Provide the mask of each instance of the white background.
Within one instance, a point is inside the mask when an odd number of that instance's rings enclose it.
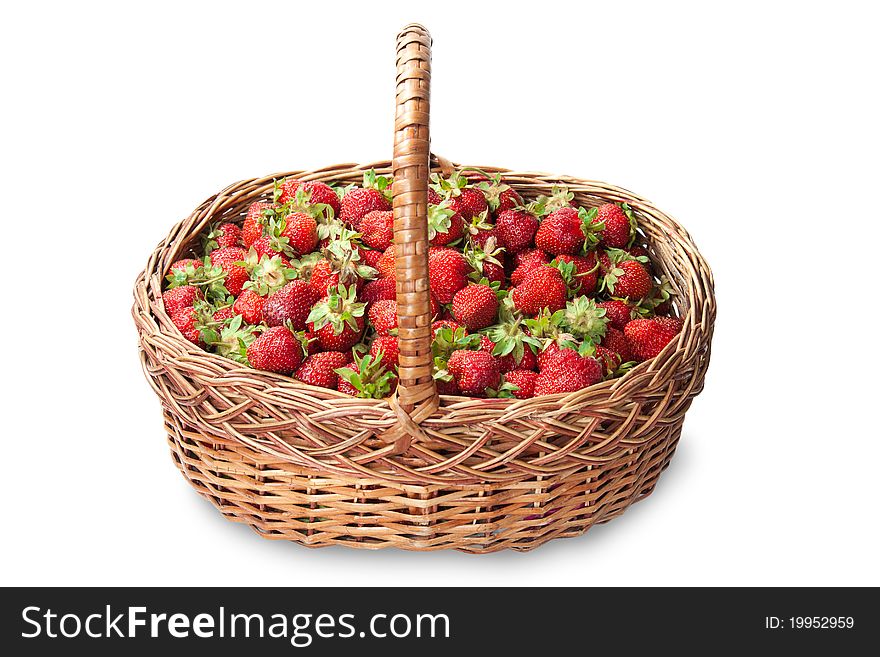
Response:
[[[878,472],[879,467],[876,242],[878,165],[877,22],[865,3],[740,2],[725,10],[713,3],[430,3],[376,3],[7,3],[0,26],[2,70],[3,287],[2,548],[2,584],[558,585],[879,585]],[[159,405],[138,368],[136,333],[129,315],[132,282],[155,244],[202,200],[235,180],[291,169],[388,158],[391,154],[395,32],[410,21],[423,22],[434,33],[433,150],[459,162],[558,172],[612,182],[644,194],[687,226],[716,273],[719,311],[713,357],[704,392],[688,414],[679,451],[652,497],[581,538],[555,541],[532,553],[466,554],[314,550],[261,539],[245,527],[230,523],[191,490],[171,462],[164,440]]]

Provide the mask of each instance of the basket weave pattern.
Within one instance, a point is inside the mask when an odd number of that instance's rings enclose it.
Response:
[[[483,166],[527,197],[550,193],[553,185],[565,183],[584,207],[625,200],[636,212],[657,271],[667,276],[676,294],[676,309],[685,322],[681,334],[656,357],[621,377],[573,393],[522,400],[437,396],[431,377],[426,232],[427,174],[442,164],[429,158],[427,125],[430,39],[422,27],[410,26],[398,37],[398,105],[394,161],[362,165],[344,164],[314,171],[294,171],[236,183],[205,201],[158,245],[136,282],[133,315],[139,332],[142,366],[152,387],[162,401],[168,440],[175,462],[189,482],[228,518],[248,524],[266,538],[291,540],[311,547],[338,544],[364,548],[396,547],[419,550],[454,548],[475,553],[504,549],[529,550],[553,538],[576,535],[623,512],[628,505],[650,493],[675,450],[687,408],[701,389],[708,364],[715,311],[712,275],[684,228],[649,202],[626,190],[599,182]],[[369,400],[303,384],[289,377],[251,369],[200,349],[183,338],[164,311],[161,299],[163,277],[174,260],[192,255],[199,233],[216,220],[240,222],[252,201],[271,199],[274,178],[288,177],[346,184],[358,182],[370,167],[383,174],[394,173],[396,268],[401,350],[400,387],[395,400]]]

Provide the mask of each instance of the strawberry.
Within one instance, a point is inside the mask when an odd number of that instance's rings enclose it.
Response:
[[[312,306],[318,298],[312,286],[307,282],[300,280],[293,280],[276,292],[269,296],[264,305],[262,311],[266,324],[271,327],[283,325],[289,322],[294,330],[303,330],[306,326],[306,322]]]
[[[563,352],[570,351],[577,353],[575,349],[561,345],[566,342],[562,340],[548,342],[543,350],[537,356],[537,366],[539,371],[551,370],[553,361]]]
[[[276,239],[269,235],[264,235],[255,241],[250,247],[254,252],[258,259],[264,256],[268,256],[269,258],[277,256],[283,256],[282,251],[274,247],[281,246]]]
[[[613,299],[596,304],[598,307],[606,310],[606,315],[610,322],[610,326],[622,332],[626,325],[632,318],[632,308],[625,302],[617,299]]]
[[[388,371],[384,365],[372,355],[367,355],[362,357],[355,356],[355,360],[344,367],[335,370],[338,375],[337,391],[353,396],[365,398],[381,398],[386,397],[396,388],[397,379],[393,372]]]
[[[381,251],[359,247],[359,251],[361,259],[366,265],[375,269],[377,266],[379,260],[384,253]]]
[[[488,207],[485,197],[480,190],[473,188],[463,188],[458,195],[454,195],[449,198],[450,207],[456,212],[460,214],[463,219],[469,221],[475,216],[479,215],[487,211]]]
[[[627,247],[634,233],[634,221],[627,214],[621,206],[613,203],[607,203],[597,207],[597,216],[590,222],[594,225],[602,224],[603,228],[598,233],[600,244],[608,248],[623,248]]]
[[[393,280],[395,276],[395,254],[394,245],[390,245],[383,253],[377,262],[375,266],[378,272],[378,277],[381,279],[387,278]]]
[[[445,201],[439,205],[429,206],[428,217],[428,234],[431,245],[436,246],[444,246],[461,238],[464,233],[464,222],[461,214],[451,208],[451,202]]]
[[[397,314],[397,302],[393,300],[381,300],[373,303],[370,307],[368,313],[369,322],[380,336],[389,334],[398,327]]]
[[[356,188],[350,190],[343,196],[339,215],[340,219],[350,224],[356,228],[360,227],[361,220],[371,211],[387,211],[391,209],[391,205],[384,195],[376,189]]]
[[[302,347],[300,343],[289,329],[283,326],[276,326],[264,331],[247,349],[247,358],[251,366],[257,369],[283,374],[291,374],[299,367],[302,359]]]
[[[601,342],[601,346],[605,349],[614,352],[619,355],[622,362],[626,362],[634,360],[630,346],[623,332],[609,325]]]
[[[376,361],[381,363],[388,371],[396,371],[398,365],[399,351],[398,338],[390,335],[381,335],[376,337],[371,346],[369,353]]]
[[[603,378],[604,366],[594,358],[587,356],[582,356],[572,349],[562,349],[546,368],[542,369],[535,382],[534,392],[536,396],[573,392],[597,383]]]
[[[474,242],[466,243],[464,247],[464,257],[473,271],[472,278],[477,281],[485,277],[490,283],[495,282],[502,286],[505,280],[504,261],[504,251],[497,246],[495,235],[488,238],[481,247]]]
[[[250,289],[244,289],[236,300],[232,308],[236,314],[241,315],[246,322],[250,324],[260,324],[263,320],[263,309],[266,299]]]
[[[176,261],[170,266],[169,271],[172,272],[178,271],[185,272],[187,268],[191,266],[195,269],[203,267],[203,261],[196,259],[189,258],[185,259],[180,259]]]
[[[681,319],[667,317],[657,317],[650,319],[634,319],[625,326],[624,333],[626,338],[636,359],[643,361],[656,357],[680,332],[683,324]]]
[[[487,327],[495,323],[499,305],[498,299],[495,291],[487,285],[476,284],[466,286],[455,293],[452,302],[452,312],[456,320],[470,331],[475,332]]]
[[[196,286],[182,286],[166,290],[162,295],[162,299],[166,314],[171,318],[180,311],[188,308],[192,308],[196,300],[202,298],[202,293]]]
[[[233,318],[239,314],[234,310],[233,306],[226,306],[219,309],[212,315],[212,319],[214,323],[222,324],[228,320]]]
[[[221,223],[211,228],[205,238],[204,247],[205,252],[209,252],[215,249],[220,248],[236,246],[241,246],[241,240],[242,230],[238,225],[231,223]]]
[[[350,354],[334,351],[325,351],[308,356],[294,373],[294,378],[309,385],[331,389],[337,388],[338,382],[338,375],[335,370],[344,367],[350,361]]]
[[[445,329],[449,329],[453,333],[460,329],[464,330],[460,324],[450,320],[437,320],[431,324],[431,335],[432,341],[436,339],[438,331]]]
[[[450,380],[436,379],[436,383],[438,394],[443,395],[451,395],[458,396],[462,394],[457,384],[454,379],[450,378]]]
[[[373,303],[383,300],[396,300],[396,284],[395,280],[392,276],[391,278],[382,278],[366,283],[360,296],[361,300],[368,303]]]
[[[522,369],[517,369],[507,372],[504,376],[505,383],[514,385],[517,389],[512,392],[513,396],[519,399],[528,399],[534,397],[535,391],[535,385],[539,374],[533,371]]]
[[[550,262],[549,258],[545,252],[539,249],[529,249],[517,253],[514,257],[514,269],[510,276],[510,284],[513,286],[518,286],[524,281],[527,275],[537,268]]]
[[[488,389],[498,389],[500,384],[500,371],[498,363],[494,357],[484,351],[457,350],[452,353],[448,362],[448,369],[456,382],[462,394],[473,396],[485,396]]]
[[[480,335],[480,349],[493,355],[498,362],[500,371],[505,373],[515,369],[532,370],[537,366],[536,356],[530,347],[508,351],[504,349],[505,341],[497,345],[488,335]],[[497,333],[497,329],[495,329],[493,334]]]
[[[604,288],[611,294],[621,297],[640,299],[647,295],[651,292],[653,285],[650,275],[642,264],[634,260],[624,260],[616,263],[605,276],[603,283]]]
[[[431,292],[439,303],[444,304],[451,303],[456,292],[463,288],[467,285],[470,267],[462,254],[452,249],[442,248],[429,251],[429,284]]]
[[[267,210],[272,210],[276,205],[266,202],[256,202],[251,204],[248,208],[241,232],[240,240],[245,247],[249,247],[258,239],[263,235],[263,230],[266,223],[266,219],[265,214]]]
[[[322,349],[326,351],[345,351],[352,348],[360,340],[364,327],[365,304],[356,301],[356,286],[346,288],[343,284],[329,291],[328,295],[313,306],[306,321],[308,329],[316,334]]]
[[[434,188],[429,187],[428,192],[428,205],[438,205],[442,202],[443,198]]]
[[[487,176],[488,179],[478,183],[476,187],[482,191],[487,202],[489,209],[496,214],[521,206],[523,202],[519,194],[508,185],[502,182],[501,175],[497,174],[494,176]]]
[[[496,220],[496,228],[500,245],[510,253],[518,253],[532,246],[539,227],[539,223],[536,217],[527,211],[510,209],[500,213]]]
[[[224,247],[211,252],[210,257],[211,264],[222,269],[226,274],[224,285],[229,294],[235,297],[241,292],[243,285],[250,279],[250,274],[246,268],[236,264],[245,260],[247,254],[243,248],[237,247]]]
[[[487,242],[490,238],[494,238],[496,246],[499,246],[498,235],[496,228],[493,224],[488,223],[483,216],[479,216],[472,219],[471,223],[466,226],[465,232],[468,236],[471,244],[477,247],[484,248]]]
[[[204,346],[200,336],[200,331],[198,327],[199,314],[192,308],[183,308],[170,317],[172,322],[187,340],[197,345]]]
[[[369,246],[380,251],[384,251],[390,247],[393,240],[393,227],[394,221],[392,211],[381,211],[375,210],[366,214],[361,221],[359,230],[362,234],[362,241]]]
[[[577,288],[579,294],[592,294],[595,290],[598,279],[598,265],[595,252],[589,252],[584,256],[564,254],[558,255],[555,259],[556,262],[570,263],[574,265],[574,284]]]
[[[318,242],[318,228],[315,218],[308,214],[301,212],[292,212],[283,219],[283,227],[280,232],[280,236],[287,239],[287,244],[294,253],[302,255],[314,251]]]
[[[307,181],[302,183],[296,191],[301,190],[306,198],[309,205],[313,205],[324,204],[329,205],[333,212],[333,217],[338,217],[340,213],[340,200],[335,190],[325,183],[318,181]],[[279,199],[279,202],[283,203],[286,201]]]
[[[602,365],[607,374],[613,374],[622,365],[623,361],[621,355],[615,351],[600,345],[596,347],[594,356]]]
[[[301,185],[301,181],[294,179],[284,179],[278,186],[276,193],[277,197],[276,201],[280,204],[284,204],[294,200],[295,196]]]
[[[534,237],[536,247],[555,255],[576,253],[584,244],[585,236],[581,228],[582,220],[579,211],[569,207],[563,207],[544,218]]]
[[[568,289],[558,269],[547,266],[539,266],[528,273],[522,283],[514,288],[511,293],[511,298],[515,307],[527,315],[535,315],[545,308],[552,312],[565,307]]]

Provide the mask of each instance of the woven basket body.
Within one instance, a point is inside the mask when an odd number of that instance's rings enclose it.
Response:
[[[574,393],[523,400],[438,397],[430,373],[430,346],[425,227],[427,174],[449,164],[429,159],[427,138],[429,38],[422,29],[411,25],[398,38],[398,111],[394,161],[361,166],[346,164],[315,171],[295,171],[237,183],[204,202],[157,247],[136,283],[133,313],[139,333],[143,370],[162,403],[172,458],[190,483],[228,518],[251,526],[264,537],[290,540],[309,546],[344,545],[361,548],[396,547],[417,550],[454,548],[469,552],[532,549],[555,537],[575,536],[622,513],[628,505],[650,493],[673,454],[690,401],[700,392],[708,364],[715,309],[711,272],[684,229],[642,197],[604,183],[482,166],[528,197],[550,193],[552,185],[565,183],[584,207],[625,200],[636,212],[657,272],[667,275],[676,293],[675,306],[685,325],[679,337],[654,358],[621,377]],[[254,370],[202,350],[185,340],[167,317],[161,301],[162,281],[172,261],[192,255],[200,232],[216,220],[240,222],[252,201],[271,199],[273,180],[285,176],[345,184],[359,183],[366,169],[394,175],[395,244],[401,351],[400,387],[395,399],[366,400],[303,384],[288,377]]]

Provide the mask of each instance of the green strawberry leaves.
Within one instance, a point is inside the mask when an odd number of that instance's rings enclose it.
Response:
[[[540,195],[531,203],[527,204],[528,211],[540,218],[542,218],[564,207],[568,207],[574,199],[574,194],[569,191],[567,187],[560,185],[552,186],[550,195]]]
[[[296,279],[299,274],[295,268],[285,267],[280,256],[272,256],[264,255],[256,262],[256,253],[252,247],[244,264],[250,272],[250,280],[245,283],[243,288],[252,290],[261,296],[266,296],[280,289],[290,281]]]
[[[334,369],[337,374],[358,391],[358,397],[363,398],[381,399],[388,396],[391,391],[391,385],[395,378],[395,374],[385,368],[382,364],[383,353],[381,349],[374,357],[368,354],[363,356],[354,355],[354,359],[358,372],[347,367]]]
[[[313,306],[306,321],[314,325],[314,330],[317,331],[330,324],[334,335],[340,335],[347,327],[356,332],[360,330],[356,319],[364,316],[366,304],[357,301],[357,289],[355,284],[348,288],[343,284],[330,289],[328,296]]]
[[[568,302],[563,312],[562,325],[574,335],[591,344],[596,344],[604,337],[609,320],[606,316],[606,310],[597,306],[595,301],[585,296],[580,296]]]

